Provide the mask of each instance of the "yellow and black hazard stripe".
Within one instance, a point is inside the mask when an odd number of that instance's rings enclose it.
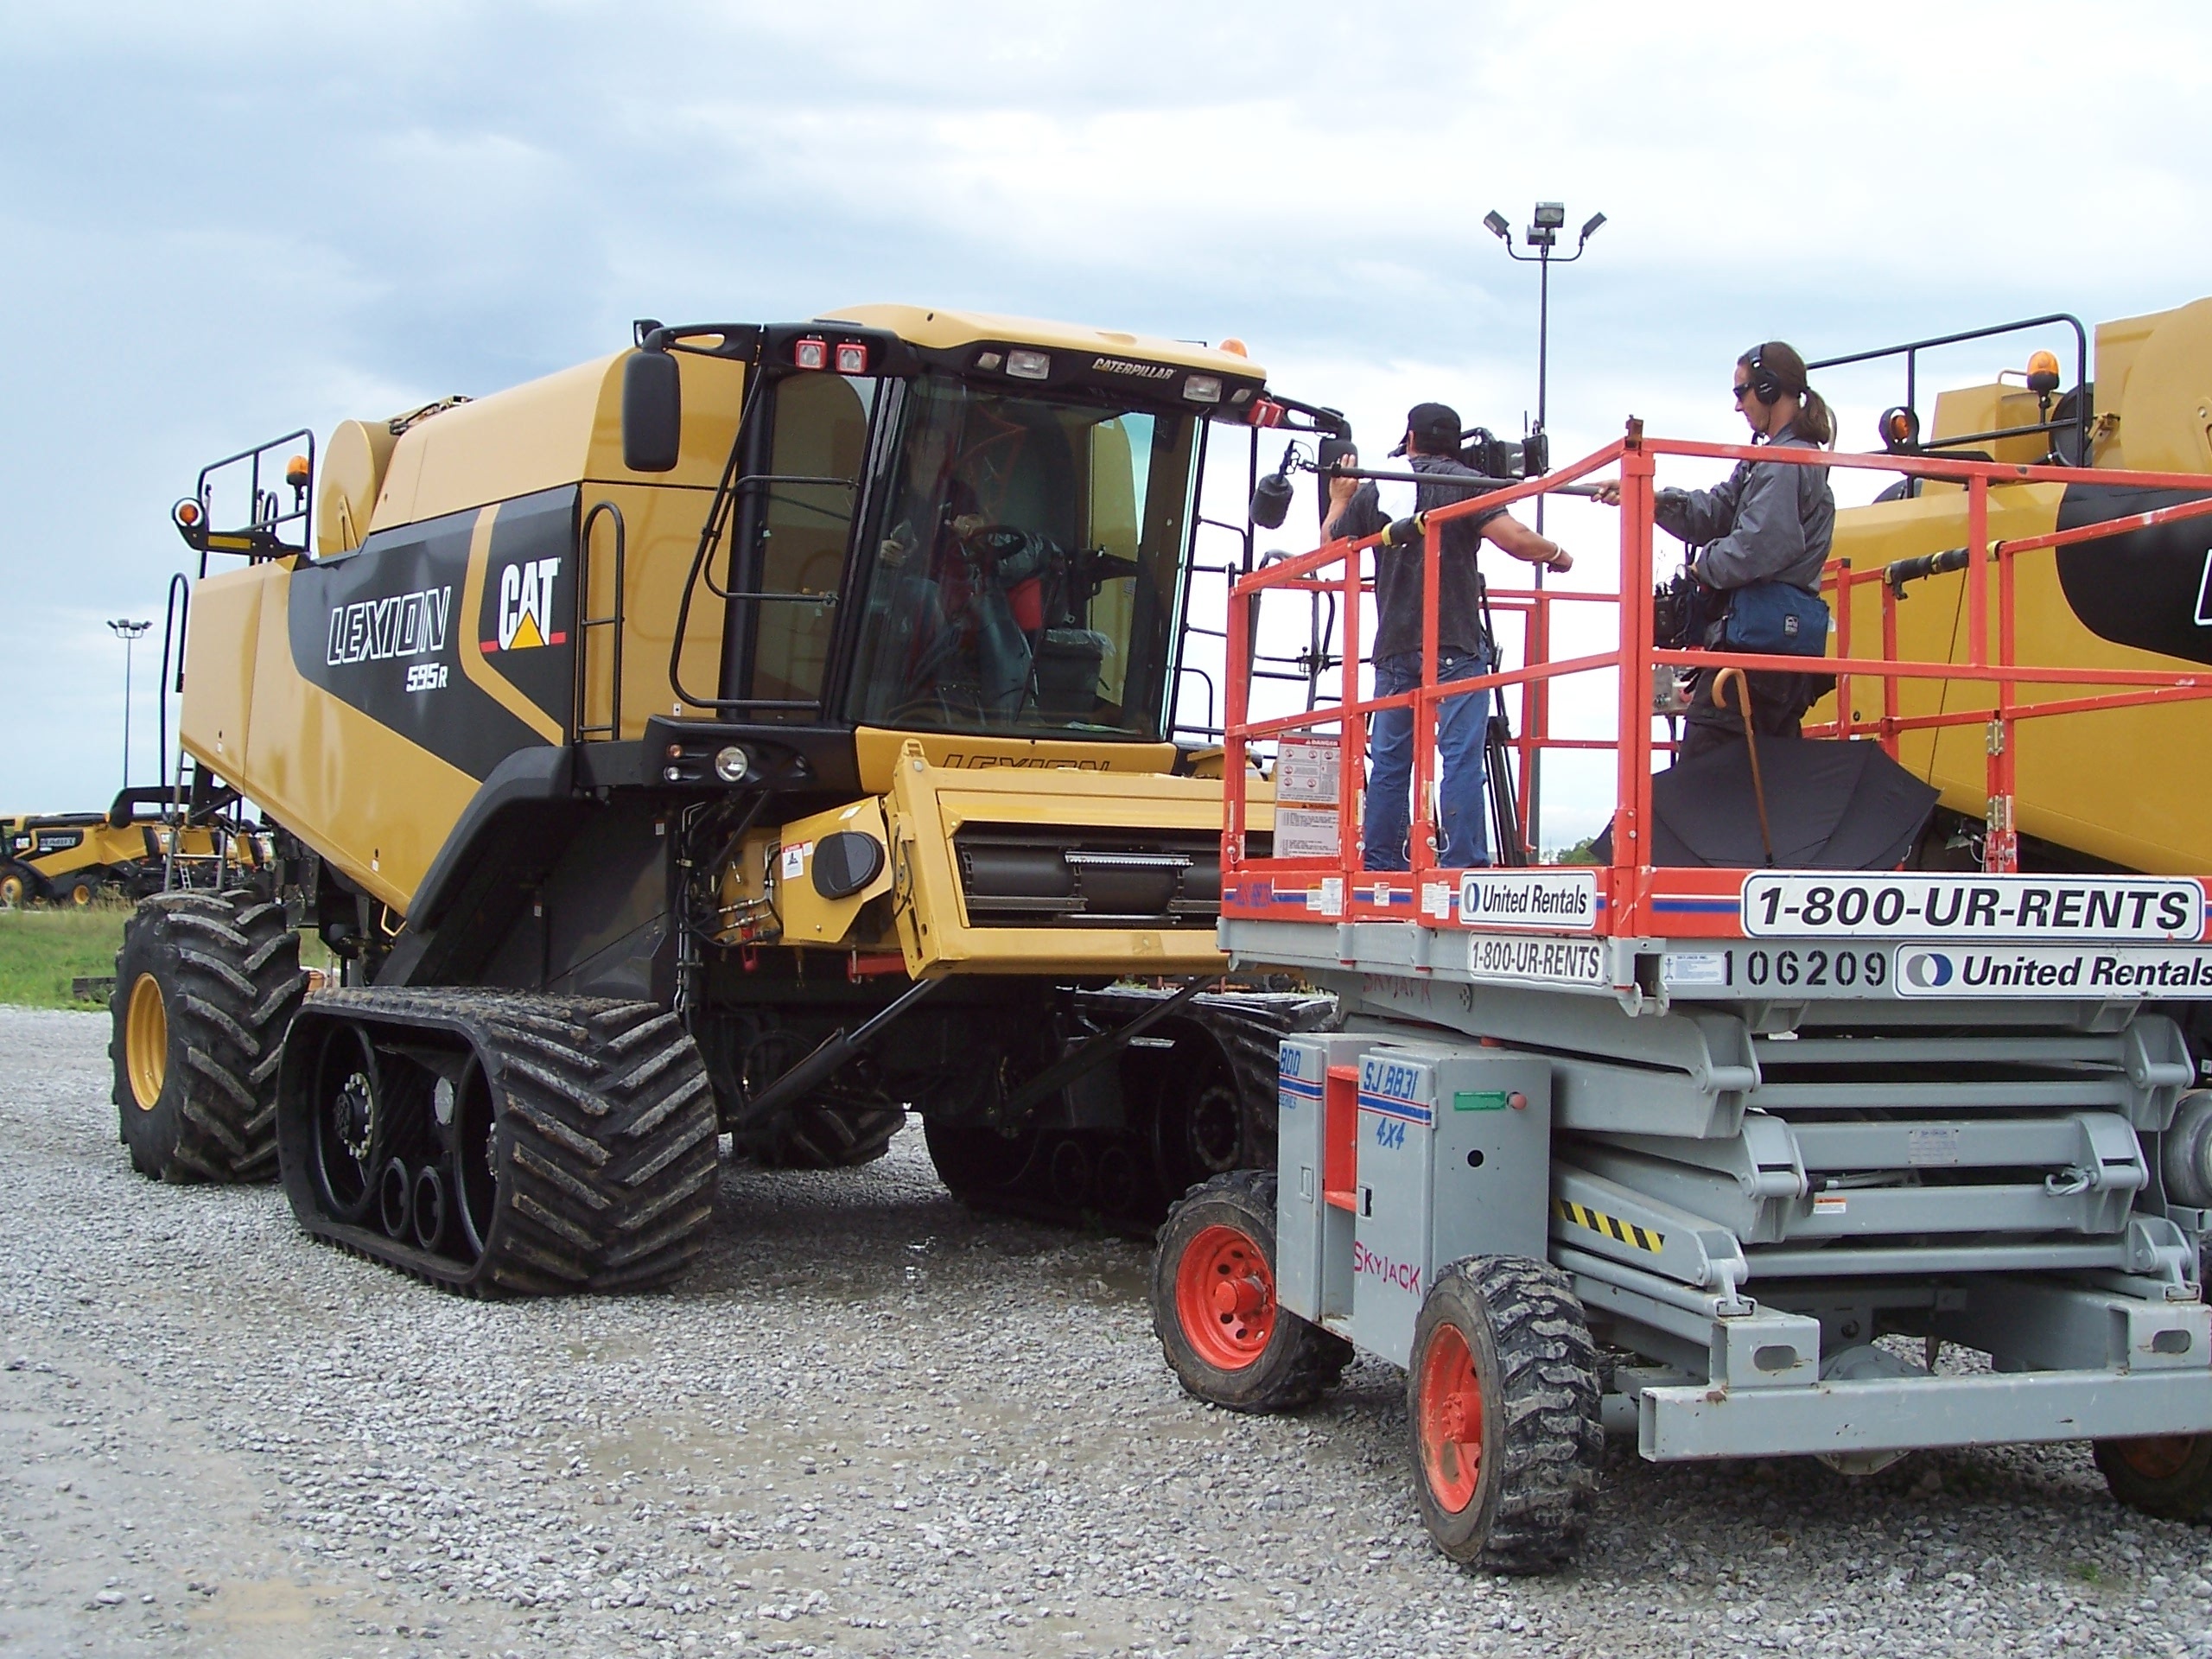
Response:
[[[1637,1226],[1564,1198],[1554,1199],[1554,1214],[1569,1224],[1603,1234],[1612,1240],[1645,1252],[1658,1254],[1664,1249],[1664,1236],[1657,1231]]]

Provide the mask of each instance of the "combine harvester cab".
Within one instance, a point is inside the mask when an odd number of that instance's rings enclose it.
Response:
[[[871,306],[794,324],[639,325],[635,346],[514,390],[340,428],[318,458],[302,433],[217,464],[174,514],[202,562],[185,658],[182,747],[281,825],[286,888],[345,966],[342,988],[304,1001],[276,911],[229,896],[156,900],[136,924],[118,978],[117,1104],[142,1168],[194,1177],[280,1168],[308,1231],[454,1289],[513,1293],[642,1287],[668,1280],[695,1254],[713,1195],[718,1132],[761,1163],[814,1168],[866,1163],[917,1110],[946,1183],[973,1201],[1147,1230],[1186,1185],[1268,1154],[1277,1039],[1331,1017],[1325,997],[1205,994],[1226,966],[1217,947],[1221,768],[1174,733],[1208,435],[1229,428],[1249,478],[1256,430],[1292,413],[1236,353],[1061,325]],[[206,575],[212,554],[243,556],[247,567]],[[1249,569],[1249,538],[1214,577]],[[218,511],[226,478],[251,505]]]
[[[2027,782],[2145,722],[2202,733],[2212,684],[2202,656],[2144,642],[2187,641],[2212,524],[2195,456],[2160,454],[2174,472],[1910,453],[1865,456],[1656,441],[1633,424],[1624,440],[1491,505],[1617,470],[1624,494],[1615,593],[1492,592],[1539,644],[1560,604],[1605,604],[1619,616],[1616,646],[1408,695],[1425,734],[1443,695],[1597,672],[1618,677],[1616,798],[1605,862],[1592,868],[1443,870],[1418,823],[1409,874],[1363,872],[1357,855],[1365,699],[1351,664],[1335,707],[1262,720],[1232,671],[1222,942],[1239,968],[1294,968],[1343,999],[1346,1028],[1281,1044],[1279,1172],[1232,1172],[1187,1197],[1165,1228],[1153,1279],[1154,1319],[1171,1364],[1193,1395],[1243,1410],[1283,1409],[1313,1399],[1358,1348],[1405,1367],[1418,1503],[1433,1539],[1453,1559],[1525,1573],[1571,1562],[1587,1528],[1605,1433],[1656,1461],[1808,1453],[1860,1472],[1917,1448],[2088,1439],[2115,1497],[2158,1516],[2195,1519],[2212,1506],[2212,1325],[2201,1292],[2201,1245],[2212,1217],[2212,1104],[2188,1039],[2212,995],[2202,822],[2073,805],[2158,856],[2133,871],[2037,843],[2040,869],[2020,868]],[[1958,629],[1910,626],[1916,567],[1830,565],[1831,655],[1847,719],[1784,739],[1663,772],[1652,690],[1687,667],[1802,670],[1808,659],[1659,649],[1652,635],[1654,475],[1689,456],[1894,469],[1909,480],[1901,500],[1840,515],[1835,547],[1956,563]],[[1231,609],[1232,665],[1252,601],[1274,587],[1333,591],[1357,639],[1362,544],[1336,543],[1244,579]],[[1308,813],[1302,858],[1262,855],[1245,836],[1245,756],[1275,744],[1281,800]],[[2060,601],[2101,557],[2160,600],[2118,650]],[[2075,521],[2067,502],[2126,500],[2150,519]],[[1934,817],[1972,813],[1976,864],[1958,868],[1958,821]],[[2055,791],[2031,821],[2055,830],[2068,803]],[[1523,757],[1554,742],[1539,719],[1519,740]],[[1427,516],[1432,597],[1439,522],[1472,503]]]

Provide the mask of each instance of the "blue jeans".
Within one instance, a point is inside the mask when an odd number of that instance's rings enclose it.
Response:
[[[1478,868],[1489,865],[1484,760],[1491,692],[1486,689],[1442,701],[1437,706],[1437,744],[1441,755],[1442,868]],[[1373,870],[1407,870],[1414,726],[1410,709],[1379,711],[1371,720],[1369,744],[1370,770],[1363,837],[1363,868]],[[1403,695],[1421,683],[1421,656],[1413,652],[1376,658],[1375,664],[1375,696]],[[1471,678],[1493,671],[1490,653],[1441,652],[1438,683]]]

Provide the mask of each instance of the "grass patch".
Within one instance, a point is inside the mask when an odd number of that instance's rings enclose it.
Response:
[[[108,1006],[105,995],[89,1001],[72,996],[72,981],[79,976],[111,977],[130,905],[104,901],[83,909],[67,907],[0,910],[0,1004],[48,1008],[104,1011]],[[335,982],[339,963],[312,932],[301,936],[302,966],[321,969]]]
[[[71,996],[72,980],[79,976],[111,976],[129,906],[119,905],[97,905],[85,909],[0,911],[0,1003],[48,1008],[104,1009],[106,1001],[86,1001]]]

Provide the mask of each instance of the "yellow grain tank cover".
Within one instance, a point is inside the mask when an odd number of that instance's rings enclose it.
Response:
[[[391,454],[398,441],[389,421],[346,421],[334,430],[323,452],[316,499],[315,550],[318,556],[327,557],[354,550],[365,537]]]

